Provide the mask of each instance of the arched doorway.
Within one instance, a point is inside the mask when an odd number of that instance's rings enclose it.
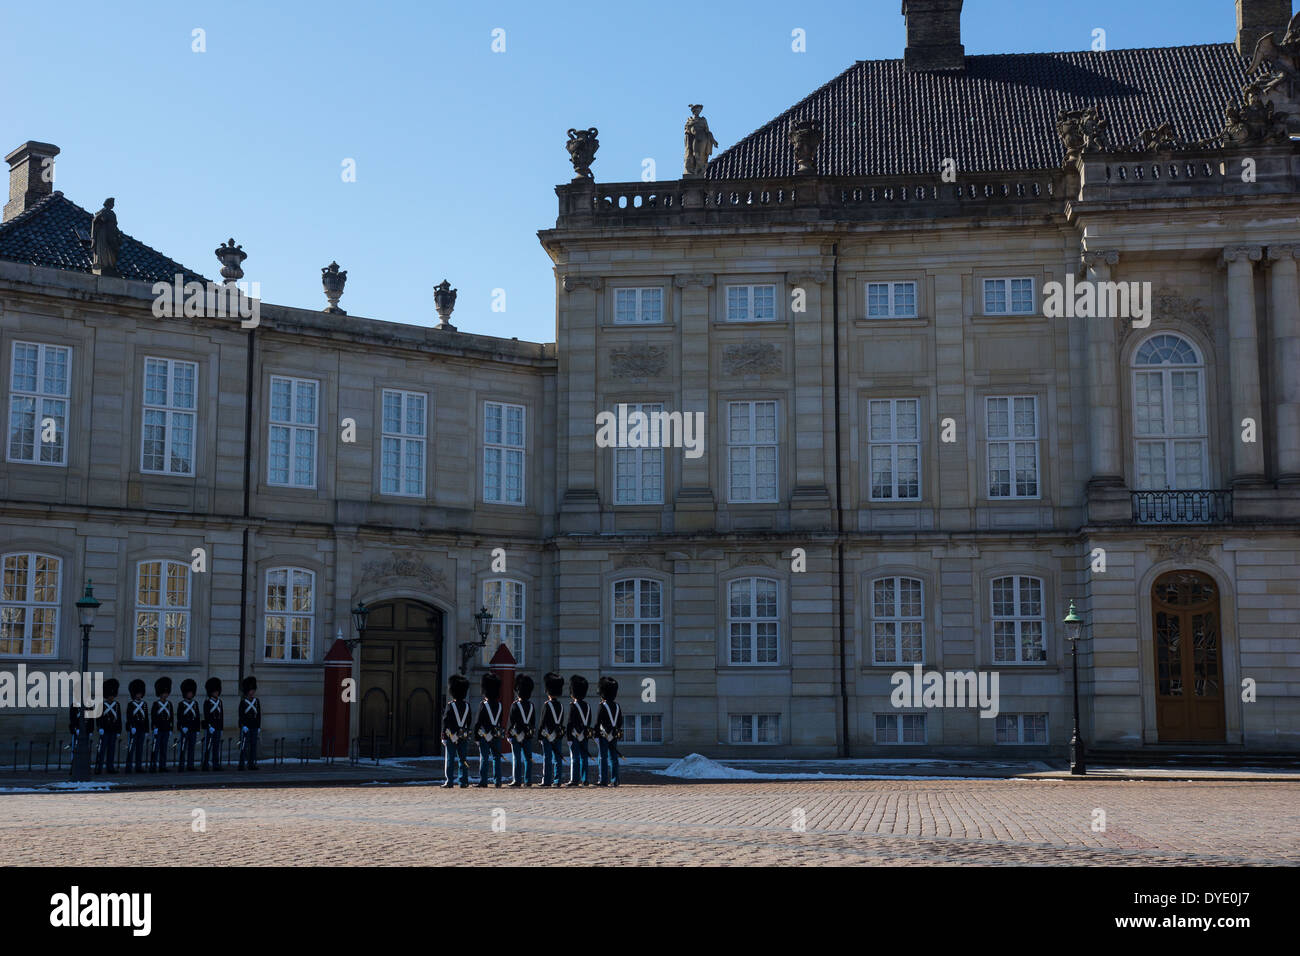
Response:
[[[1157,735],[1160,742],[1222,742],[1225,738],[1225,717],[1223,689],[1222,647],[1219,622],[1220,600],[1217,584],[1207,574],[1191,571],[1176,571],[1161,575],[1152,587],[1152,615],[1155,658],[1155,686]]]
[[[408,599],[398,599],[374,604],[370,609],[364,641],[360,646],[360,741],[362,756],[409,756],[437,753],[439,736],[443,612],[432,606]]]

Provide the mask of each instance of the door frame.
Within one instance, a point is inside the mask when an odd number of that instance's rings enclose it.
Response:
[[[1214,581],[1219,593],[1219,626],[1225,732],[1223,742],[1175,744],[1180,747],[1225,747],[1243,744],[1240,659],[1237,629],[1237,608],[1236,595],[1232,585],[1235,575],[1231,566],[1233,554],[1216,549],[1230,567],[1226,569],[1202,559],[1172,559],[1152,563],[1138,580],[1135,596],[1138,612],[1138,626],[1135,638],[1138,642],[1139,680],[1142,743],[1154,745],[1161,743],[1156,722],[1156,673],[1153,605],[1152,592],[1155,581],[1166,573],[1181,571],[1193,571],[1205,574]]]
[[[436,643],[435,651],[438,662],[438,676],[439,686],[435,688],[435,733],[440,739],[442,711],[445,705],[446,695],[445,685],[449,674],[446,651],[448,646],[447,633],[449,623],[455,619],[454,607],[446,602],[417,589],[399,587],[382,589],[366,593],[354,598],[354,603],[359,600],[370,607],[392,601],[405,600],[419,604],[442,615],[441,637]],[[351,709],[349,738],[354,739],[359,736],[361,711],[360,696]],[[362,688],[360,646],[353,657],[352,676],[358,689]]]

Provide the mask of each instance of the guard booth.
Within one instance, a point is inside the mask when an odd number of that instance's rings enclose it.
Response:
[[[501,679],[501,687],[499,699],[502,704],[501,719],[503,728],[508,727],[510,709],[513,704],[516,661],[506,644],[501,642],[491,660],[488,668]],[[512,753],[512,742],[507,738],[503,738],[502,753]]]

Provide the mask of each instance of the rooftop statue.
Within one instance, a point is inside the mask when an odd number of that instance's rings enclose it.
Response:
[[[719,145],[710,130],[707,119],[700,115],[703,108],[702,104],[693,104],[688,106],[692,114],[685,124],[685,153],[683,178],[699,178],[705,175],[709,158],[713,150]]]
[[[121,234],[117,226],[117,217],[113,210],[115,199],[109,198],[105,200],[103,208],[93,216],[91,234],[93,255],[92,270],[96,275],[118,276],[117,262],[121,244]]]

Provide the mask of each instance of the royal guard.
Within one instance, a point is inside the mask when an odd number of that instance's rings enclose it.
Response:
[[[490,761],[495,787],[500,788],[502,784],[500,743],[502,732],[500,719],[503,705],[500,700],[501,678],[489,671],[482,676],[481,683],[483,698],[476,721],[475,728],[479,751],[479,787],[486,787],[488,783],[488,766]]]
[[[544,683],[547,694],[547,700],[541,709],[540,722],[538,733],[542,745],[543,759],[543,787],[561,787],[560,776],[562,768],[561,741],[564,737],[563,705],[561,699],[564,687],[564,679],[558,674],[552,672],[545,674]]]
[[[616,742],[623,738],[623,719],[620,706],[615,700],[619,685],[614,678],[606,676],[599,679],[598,690],[601,701],[596,713],[596,732],[599,752],[598,785],[618,787],[619,782],[619,767],[620,755]]]
[[[177,704],[176,716],[179,735],[179,745],[177,759],[178,772],[194,770],[195,741],[199,733],[202,720],[200,705],[196,698],[197,684],[192,678],[187,678],[181,682],[182,700]]]
[[[509,733],[512,743],[512,778],[511,787],[531,787],[531,764],[532,742],[536,725],[536,712],[531,697],[534,686],[533,679],[527,675],[520,675],[515,679],[515,700],[511,709],[509,724]]]
[[[591,735],[590,724],[590,706],[585,700],[589,686],[586,678],[580,675],[572,675],[569,682],[571,699],[567,723],[567,734],[569,742],[570,764],[570,779],[567,786],[588,786],[588,762],[589,758],[587,742]]]
[[[467,762],[469,738],[471,734],[470,719],[471,707],[466,700],[469,684],[468,679],[462,675],[456,674],[449,679],[449,699],[442,717],[444,744],[444,782],[441,786],[446,789],[455,786],[458,777],[461,788],[468,787],[468,769]]]
[[[201,770],[208,771],[210,764],[213,771],[222,771],[221,757],[222,736],[224,725],[223,703],[221,698],[222,684],[219,678],[212,676],[205,682],[205,689],[208,695],[203,704],[203,744]]]
[[[149,735],[150,714],[148,705],[145,700],[146,686],[144,680],[137,678],[131,681],[128,687],[130,698],[126,710],[126,720],[128,735],[128,748],[125,766],[125,773],[131,773],[134,759],[134,773],[143,773],[143,757],[146,739]]]
[[[238,707],[238,723],[241,734],[240,753],[238,769],[243,771],[246,765],[251,772],[257,770],[257,749],[262,717],[262,705],[256,695],[257,683],[255,676],[249,675],[244,678],[241,687],[243,694]]]
[[[150,710],[153,746],[149,762],[151,772],[167,772],[166,762],[167,748],[174,721],[173,705],[169,701],[172,684],[171,678],[164,676],[155,680],[155,692],[157,697]]]
[[[119,704],[116,698],[119,692],[119,681],[115,678],[106,679],[103,686],[104,700],[102,711],[96,722],[98,741],[95,769],[95,774],[116,773],[115,761],[117,742],[122,729],[122,718]]]

